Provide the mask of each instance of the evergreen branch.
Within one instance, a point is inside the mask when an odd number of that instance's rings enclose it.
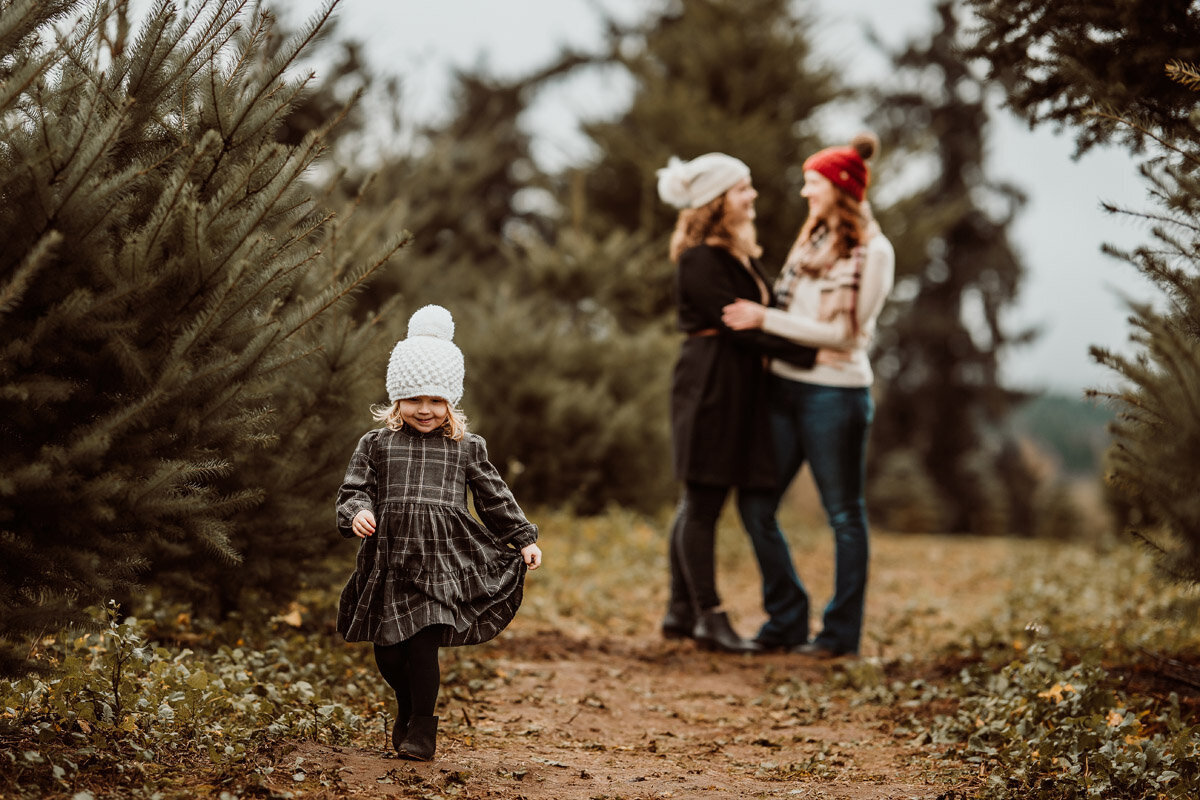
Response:
[[[330,0],[324,10],[316,14],[306,30],[291,42],[291,47],[283,50],[268,67],[266,75],[256,81],[256,87],[249,95],[240,97],[241,112],[236,118],[230,120],[232,126],[227,130],[222,129],[222,136],[225,142],[225,147],[213,166],[209,176],[204,181],[205,187],[215,174],[222,157],[232,149],[234,136],[259,101],[275,92],[286,70],[291,66],[302,51],[314,41],[340,0]],[[215,104],[219,107],[222,93],[217,91],[215,71],[210,73],[210,86],[211,96]],[[273,109],[276,113],[285,106],[280,106]],[[265,23],[264,19],[260,24],[260,29]],[[258,35],[257,30],[251,41]],[[273,117],[269,113],[266,118]]]
[[[131,49],[132,57],[123,59],[125,66],[124,72],[128,75],[125,90],[130,97],[140,97],[142,88],[161,62],[156,62],[155,57],[158,53],[164,53],[163,62],[182,38],[186,29],[176,28],[174,32],[171,29],[175,11],[172,0],[157,0],[136,38]]]
[[[326,301],[314,310],[310,312],[308,316],[284,335],[285,339],[289,338],[301,329],[305,327],[331,307],[350,295],[359,288],[372,276],[397,252],[411,242],[411,237],[403,237],[397,241],[380,257],[368,268],[363,270],[360,275],[333,292]]]
[[[258,377],[264,377],[275,374],[277,372],[307,359],[311,356],[325,349],[323,345],[318,345],[306,351],[298,353],[269,366],[257,373]]]
[[[0,112],[8,112],[16,101],[27,93],[29,89],[60,57],[57,51],[50,51],[39,59],[32,59],[22,64],[17,71],[6,76],[6,80],[0,82]]]
[[[143,229],[148,235],[142,248],[144,260],[150,259],[150,250],[171,218],[173,212],[187,193],[187,177],[200,159],[210,147],[216,145],[216,135],[209,131],[204,135],[193,149],[190,160],[186,163],[177,166],[174,173],[163,188],[159,197],[159,202]],[[193,215],[193,220],[198,224],[200,215]]]
[[[295,264],[277,270],[251,294],[228,316],[232,318],[236,316],[262,295],[266,293],[267,289],[313,261],[321,255],[321,251],[315,248]],[[262,322],[228,333],[225,338],[236,340],[257,330],[278,323],[274,316],[266,315]],[[267,260],[275,261],[275,256]]]
[[[1156,222],[1186,229],[1200,234],[1200,221],[1192,222],[1188,218],[1170,215],[1165,212],[1157,212],[1137,210],[1102,201],[1101,206],[1105,212],[1130,217],[1150,223]]]
[[[122,122],[119,115],[109,121],[107,133],[102,130],[95,136],[89,137],[90,127],[98,109],[94,93],[87,104],[87,112],[78,131],[77,139],[70,147],[64,167],[75,164],[78,157],[86,160],[78,171],[77,180],[72,184],[68,184],[62,195],[61,207],[66,205],[76,190],[93,172],[93,168],[119,134]],[[90,150],[90,155],[79,155]]]
[[[1194,64],[1190,64],[1177,59],[1172,59],[1165,67],[1166,74],[1174,81],[1194,91],[1200,91],[1200,70]]]
[[[51,231],[42,235],[28,252],[7,283],[0,288],[0,319],[17,307],[34,276],[46,265],[52,252],[62,240],[62,234],[57,231]]]
[[[102,85],[85,55],[88,44],[94,37],[98,39],[100,30],[107,21],[112,12],[105,6],[98,4],[93,9],[90,22],[81,28],[77,28],[69,37],[56,30],[56,40],[65,60],[76,67],[81,78],[80,83],[73,88],[77,88],[85,83],[90,84],[104,100],[108,101],[113,110],[117,111],[119,107]]]
[[[299,152],[293,152],[284,162],[285,167],[290,164],[292,168],[285,173],[282,168],[271,180],[279,187],[275,193],[260,201],[258,205],[260,212],[253,216],[247,216],[234,237],[234,245],[220,260],[225,263],[235,260],[239,251],[247,244],[249,232],[257,229],[264,223],[268,210],[274,206],[315,158],[319,149],[319,134],[315,132],[306,137],[307,145]],[[221,302],[229,295],[228,289]]]
[[[308,226],[298,230],[283,241],[277,249],[271,255],[272,259],[281,255],[295,246],[307,240],[336,217],[335,213],[331,211],[322,216],[317,218]],[[290,208],[282,210],[284,214],[299,210],[304,206],[313,204],[311,199],[305,198]]]
[[[0,5],[0,42],[0,52],[7,54],[12,53],[21,48],[21,44],[33,36],[39,27],[65,17],[77,0],[58,0],[54,2],[47,0],[10,0]]]
[[[238,0],[237,4],[225,12],[226,2],[219,3],[218,7],[203,29],[196,34],[193,45],[179,55],[180,62],[186,65],[195,63],[196,66],[187,77],[186,82],[190,83],[199,71],[204,68],[205,60],[200,57],[202,52],[210,47],[214,53],[222,51],[241,27],[229,24],[242,14],[249,0]],[[192,29],[209,4],[209,0],[205,0],[187,24],[188,31]],[[213,44],[220,37],[220,41]]]
[[[1146,126],[1124,117],[1112,113],[1099,110],[1089,110],[1088,115],[1111,121],[1128,127],[1154,140],[1164,148],[1177,154],[1197,167],[1200,167],[1200,157],[1186,151],[1163,136],[1151,130]]]
[[[234,81],[242,75],[250,62],[250,57],[257,50],[256,46],[265,42],[270,31],[274,25],[274,17],[268,10],[260,9],[254,30],[251,32],[249,40],[241,50],[230,70],[229,76],[224,82],[226,88],[230,88]]]

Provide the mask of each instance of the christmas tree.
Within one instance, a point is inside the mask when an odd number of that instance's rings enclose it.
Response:
[[[1128,260],[1161,291],[1163,302],[1132,306],[1132,356],[1093,347],[1093,355],[1125,381],[1116,391],[1090,393],[1109,398],[1117,412],[1107,474],[1108,484],[1122,497],[1131,532],[1153,546],[1168,574],[1189,582],[1200,580],[1200,505],[1195,490],[1195,465],[1200,455],[1200,254],[1200,138],[1194,126],[1200,82],[1200,6],[1180,0],[1121,0],[1101,5],[1045,0],[970,0],[981,21],[973,51],[989,58],[993,72],[1013,88],[1010,105],[1033,123],[1050,118],[1072,127],[1081,150],[1097,142],[1120,142],[1149,157],[1142,169],[1156,207],[1132,210],[1107,202],[1110,212],[1132,215],[1150,224],[1153,242],[1130,252],[1109,251]]]
[[[349,265],[332,246],[335,222],[309,198],[302,181],[323,148],[320,130],[295,145],[280,144],[273,136],[306,84],[289,70],[333,9],[329,6],[268,61],[257,57],[272,32],[269,14],[247,12],[247,2],[212,2],[180,13],[172,3],[159,3],[134,29],[122,4],[0,1],[0,237],[0,460],[0,671],[25,669],[29,637],[79,620],[82,606],[128,594],[131,581],[176,583],[171,576],[192,572],[205,590],[204,574],[239,573],[246,581],[297,580],[284,574],[262,579],[245,561],[249,533],[295,540],[298,531],[252,515],[281,488],[281,479],[257,471],[268,451],[276,461],[308,461],[344,420],[311,419],[323,381],[353,368],[346,360],[371,335],[340,319],[343,301],[389,254]],[[328,526],[310,519],[303,534],[329,536]],[[70,34],[56,31],[55,23],[73,23]]]

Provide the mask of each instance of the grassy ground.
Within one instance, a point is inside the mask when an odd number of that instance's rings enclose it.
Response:
[[[729,657],[659,640],[657,626],[665,600],[665,532],[668,522],[614,511],[594,519],[538,513],[546,562],[528,578],[525,605],[511,628],[489,645],[444,651],[439,758],[430,764],[413,765],[383,758],[391,710],[365,646],[343,644],[332,630],[333,605],[352,554],[333,567],[329,585],[315,588],[291,608],[217,627],[198,625],[181,609],[156,608],[140,621],[115,621],[106,632],[43,642],[56,676],[0,685],[0,794],[6,797],[348,797],[352,796],[586,798],[810,796],[848,798],[1068,798],[1096,791],[1108,798],[1188,797],[1195,780],[1200,644],[1194,595],[1159,583],[1147,558],[1131,546],[873,532],[872,574],[862,657],[818,663],[791,656]],[[719,584],[738,629],[749,635],[761,621],[757,571],[747,542],[729,514],[719,536]],[[819,608],[831,591],[832,541],[809,499],[800,495],[784,517],[799,570]]]

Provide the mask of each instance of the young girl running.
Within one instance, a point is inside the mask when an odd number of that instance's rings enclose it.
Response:
[[[355,570],[341,594],[337,628],[347,641],[371,641],[379,670],[396,695],[398,710],[391,741],[400,757],[429,761],[435,753],[438,718],[434,713],[440,682],[438,647],[477,644],[493,638],[512,620],[522,600],[525,570],[541,566],[536,527],[527,520],[487,455],[484,439],[466,431],[465,418],[456,407],[462,395],[464,366],[461,352],[453,343],[454,322],[449,312],[440,306],[425,306],[410,317],[407,338],[398,342],[390,356],[386,385],[392,406],[376,409],[376,417],[385,427],[368,432],[359,440],[337,498],[337,524],[341,535],[361,538]],[[465,501],[468,486],[482,525],[470,515]]]

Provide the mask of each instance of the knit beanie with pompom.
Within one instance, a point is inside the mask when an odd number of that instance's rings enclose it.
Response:
[[[726,154],[714,152],[699,156],[689,161],[685,162],[674,156],[670,158],[667,167],[657,170],[659,196],[665,202],[679,209],[698,208],[705,205],[735,186],[742,180],[750,176],[749,167],[740,160]]]
[[[830,147],[811,155],[803,164],[803,170],[818,172],[858,201],[863,202],[870,177],[870,171],[866,162],[878,151],[879,142],[874,134],[864,132],[856,135],[848,146]]]
[[[409,320],[407,337],[396,344],[389,358],[386,385],[390,401],[394,403],[398,400],[423,396],[444,398],[451,406],[457,405],[463,394],[464,362],[462,353],[453,342],[454,322],[449,310],[439,305],[428,305],[413,313]]]

